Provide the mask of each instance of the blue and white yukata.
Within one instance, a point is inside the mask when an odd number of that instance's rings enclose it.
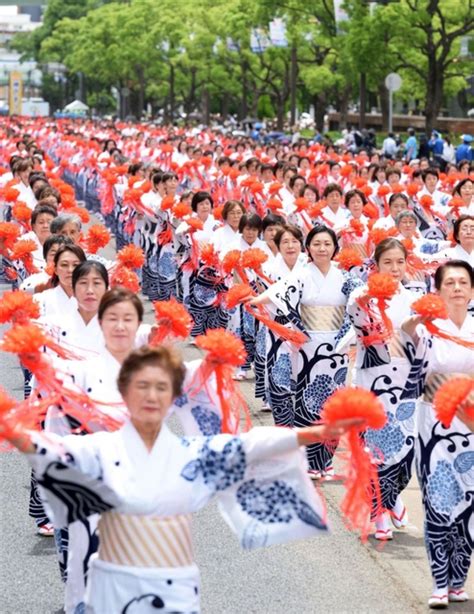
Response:
[[[295,371],[294,360],[285,352],[268,356],[269,389],[272,396],[272,408],[280,423],[289,423],[301,427],[313,424],[319,420],[322,407],[327,398],[336,390],[346,384],[349,360],[346,348],[336,350],[337,345],[351,328],[345,305],[352,291],[361,285],[362,281],[341,270],[333,263],[325,276],[314,263],[309,263],[306,267],[299,269],[269,288],[266,293],[275,307],[273,312],[277,319],[283,317],[298,329],[307,334],[310,339],[297,351]],[[336,442],[311,444],[307,449],[310,470],[323,471],[331,468]],[[294,411],[292,406],[290,392],[292,388],[287,386],[296,372]]]
[[[275,425],[292,427],[294,418],[294,398],[296,387],[296,360],[297,354],[292,346],[285,341],[270,329],[261,326],[257,335],[257,355],[260,343],[264,344],[261,352],[265,358],[265,369],[263,386],[264,390],[264,397],[271,407]],[[268,271],[269,278],[276,282],[285,279],[290,275],[297,272],[308,264],[308,260],[305,254],[300,255],[293,269],[289,269],[280,254],[278,254]],[[289,327],[294,328],[285,316],[276,316],[276,321]],[[291,373],[286,369],[273,369],[276,364],[291,366]]]
[[[392,337],[388,343],[376,342],[365,345],[364,338],[380,329],[381,318],[376,300],[369,299],[369,313],[358,304],[358,300],[368,292],[366,287],[358,289],[351,295],[347,308],[357,338],[357,350],[352,380],[353,384],[373,392],[383,404],[387,417],[387,424],[380,430],[368,429],[365,434],[365,440],[378,464],[377,467],[381,493],[381,505],[383,510],[391,510],[395,507],[397,497],[406,487],[411,479],[414,456],[415,432],[415,402],[403,399],[402,395],[410,369],[409,355],[401,339],[400,328],[404,319],[410,315],[410,307],[416,298],[400,284],[398,292],[388,301],[387,316],[391,321],[394,329]],[[377,516],[382,510],[376,510],[374,501],[373,515]]]
[[[417,440],[416,445],[416,469],[421,489],[425,517],[424,524],[425,543],[434,584],[437,589],[460,589],[464,587],[467,577],[474,545],[474,436],[465,423],[455,416],[450,427],[445,427],[437,420],[432,403],[435,392],[441,384],[453,377],[474,377],[474,354],[472,350],[459,345],[452,341],[434,337],[421,325],[417,330],[420,338],[404,394],[405,402],[416,403]],[[460,330],[451,320],[434,320],[437,326],[451,335],[474,341],[474,316],[469,312]]]
[[[212,437],[178,438],[164,424],[150,452],[130,422],[114,433],[101,432],[82,437],[68,436],[61,438],[33,433],[36,454],[27,455],[36,472],[46,507],[56,526],[82,523],[92,515],[100,515],[99,526],[101,540],[97,554],[91,558],[85,603],[91,613],[114,612],[128,614],[136,610],[196,613],[200,612],[200,585],[199,572],[194,560],[190,526],[191,515],[216,497],[223,517],[237,535],[243,548],[254,548],[313,536],[327,531],[324,506],[304,471],[304,458],[298,447],[296,433],[291,430],[259,427],[242,436],[219,435]]]

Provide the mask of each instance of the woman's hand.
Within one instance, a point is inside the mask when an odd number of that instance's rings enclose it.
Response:
[[[351,429],[355,429],[359,431],[364,430],[365,420],[358,418],[348,418],[346,419],[339,420],[331,424],[327,424],[323,423],[308,427],[297,429],[298,444],[301,446],[305,446],[329,440],[334,440],[338,439]]]
[[[419,315],[415,315],[409,317],[405,319],[401,326],[401,329],[412,338],[415,343],[418,343],[419,338],[416,332],[417,325],[423,324],[425,320],[424,316]]]

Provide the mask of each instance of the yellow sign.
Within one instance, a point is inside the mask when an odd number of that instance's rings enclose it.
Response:
[[[23,94],[22,77],[22,73],[15,71],[11,71],[9,77],[9,115],[21,115],[22,111],[22,98]]]

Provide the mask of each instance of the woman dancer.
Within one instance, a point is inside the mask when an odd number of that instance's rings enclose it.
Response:
[[[387,274],[398,283],[397,293],[387,302],[386,315],[394,328],[391,337],[380,334],[385,327],[377,299],[369,297],[367,285],[351,294],[347,307],[357,338],[357,350],[352,382],[375,393],[384,405],[388,420],[387,425],[379,431],[369,430],[366,434],[366,441],[378,463],[382,510],[376,509],[375,501],[373,515],[376,522],[375,539],[390,540],[393,536],[386,510],[390,512],[393,523],[397,529],[406,526],[408,520],[407,513],[400,496],[411,478],[414,453],[415,430],[414,425],[414,404],[402,400],[402,394],[410,369],[410,363],[405,353],[400,337],[400,325],[410,313],[410,306],[415,297],[401,285],[406,269],[407,250],[398,240],[389,238],[382,241],[376,247],[374,258],[378,272]]]
[[[474,437],[472,421],[469,425],[456,415],[449,427],[443,426],[437,418],[433,408],[433,397],[440,385],[453,377],[474,378],[474,354],[472,350],[455,342],[455,336],[474,342],[474,319],[468,309],[474,285],[474,275],[472,267],[463,260],[453,260],[437,268],[435,275],[435,285],[437,292],[447,305],[448,320],[434,320],[434,324],[452,336],[453,340],[439,338],[430,334],[423,325],[424,321],[421,316],[412,316],[403,323],[403,328],[417,348],[406,390],[407,402],[413,403],[420,394],[416,409],[417,442],[416,455],[416,467],[423,497],[425,540],[434,587],[428,603],[431,608],[446,608],[449,602],[461,602],[469,600],[465,589],[474,543],[473,523],[474,519],[473,501],[474,485],[473,469],[474,465]]]

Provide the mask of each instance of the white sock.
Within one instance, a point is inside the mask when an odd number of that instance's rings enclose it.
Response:
[[[390,527],[390,526],[387,514],[384,513],[377,517],[377,518],[375,522],[376,530],[387,531]]]
[[[403,512],[404,506],[403,502],[400,495],[398,495],[394,506],[393,511],[397,517],[400,517]]]

